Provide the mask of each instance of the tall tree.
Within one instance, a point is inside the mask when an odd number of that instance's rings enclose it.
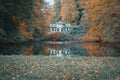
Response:
[[[86,41],[86,40],[89,41],[101,41],[116,42],[120,42],[120,31],[117,29],[120,29],[120,4],[119,6],[120,1],[116,0],[94,0],[96,1],[92,0],[88,0],[86,3],[86,7],[85,9],[88,15],[86,16],[88,17],[87,20],[89,20],[90,24],[90,28],[88,32],[82,39]]]
[[[41,30],[44,25],[42,24],[44,23],[43,16],[41,10],[41,9],[43,5],[43,0],[28,0],[30,1],[22,0],[8,0],[10,1],[6,0],[1,0],[0,3],[0,26],[1,26],[0,28],[3,30],[6,37],[6,41],[12,42],[16,42],[28,40],[33,38],[34,28],[40,29],[38,30],[40,31],[44,31],[42,30]]]
[[[75,2],[75,0],[61,0],[61,12],[62,20],[66,22],[67,23],[73,23],[71,24],[75,25],[77,21],[77,19],[79,16],[79,15]]]

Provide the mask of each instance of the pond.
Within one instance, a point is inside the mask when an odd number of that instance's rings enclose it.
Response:
[[[0,47],[0,55],[41,55],[53,57],[71,57],[84,56],[88,56],[105,57],[120,57],[120,46],[119,44],[101,43],[84,42],[67,42],[69,41],[63,42],[54,42],[50,41],[48,42],[36,42],[32,43],[16,44],[8,44],[10,45],[6,44],[1,44]]]

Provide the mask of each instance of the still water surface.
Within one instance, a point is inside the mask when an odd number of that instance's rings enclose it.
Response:
[[[88,42],[84,43],[78,42],[38,42],[36,43],[30,43],[22,44],[18,44],[10,45],[12,44],[7,45],[7,44],[5,45],[1,44],[0,47],[0,55],[40,55],[49,56],[64,57],[85,56],[94,56],[101,57],[99,56],[106,57],[120,57],[120,46],[119,44],[115,44],[101,43],[92,43]]]

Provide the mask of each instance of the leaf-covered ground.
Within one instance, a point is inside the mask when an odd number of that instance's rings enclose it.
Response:
[[[56,57],[40,56],[13,56],[2,56],[1,54],[0,59],[0,80],[120,80],[120,57]]]

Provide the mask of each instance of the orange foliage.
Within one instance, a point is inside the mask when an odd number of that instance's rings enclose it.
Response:
[[[104,53],[104,47],[103,49],[104,45],[102,45],[95,43],[85,43],[81,45],[88,51],[89,56],[102,56],[106,53]]]
[[[40,14],[40,10],[38,8],[34,8],[35,15],[36,14]]]
[[[34,38],[32,36],[33,32],[30,32],[26,31],[26,29],[28,26],[29,25],[25,22],[20,22],[20,26],[18,28],[21,34],[27,38],[30,39]]]
[[[50,48],[49,46],[46,46],[44,49],[47,54],[49,54]]]
[[[26,48],[24,52],[21,54],[26,55],[31,55],[29,54],[33,53],[33,46],[29,46],[31,47]]]
[[[43,6],[43,3],[38,0],[35,0],[35,5],[39,7]]]
[[[62,0],[61,12],[62,20],[66,22],[66,23],[70,23],[73,19],[74,21],[78,16],[78,12],[76,8],[75,1],[73,0]]]
[[[115,26],[119,23],[120,23],[119,18],[120,17],[115,17],[119,15],[120,15],[120,5],[115,1],[117,0],[90,0],[86,1],[85,13],[86,11],[87,15],[86,16],[88,21],[90,22],[90,28],[88,32],[83,38],[83,40],[92,41],[106,41],[105,38],[107,37],[104,35],[109,35],[107,40],[108,42],[108,38],[109,40],[110,38],[109,36],[114,34],[117,31]],[[112,39],[114,39],[114,37],[113,35],[111,39],[113,41]],[[115,35],[118,35],[120,34],[120,33],[119,31],[118,34]],[[119,36],[118,38],[120,38]],[[111,26],[112,25],[114,26]],[[112,31],[113,30],[115,31]]]
[[[59,33],[57,31],[54,35],[54,41],[57,41],[58,39]]]
[[[44,11],[44,16],[45,22],[44,20],[45,24],[44,22],[46,28],[45,33],[45,35],[46,37],[49,31],[49,25],[52,23],[56,23],[54,22],[55,12],[55,8],[52,6],[48,8]]]

